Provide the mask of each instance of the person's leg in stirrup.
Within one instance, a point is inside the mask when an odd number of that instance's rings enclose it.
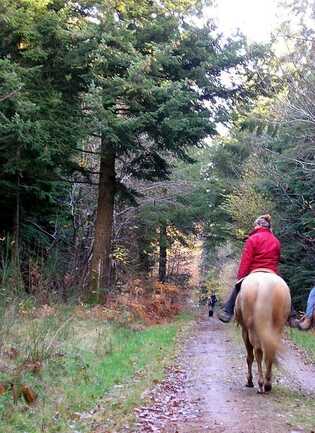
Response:
[[[234,308],[237,296],[240,290],[241,284],[237,283],[234,287],[227,301],[224,305],[222,309],[218,312],[218,319],[225,323],[229,322],[233,318],[234,312]]]

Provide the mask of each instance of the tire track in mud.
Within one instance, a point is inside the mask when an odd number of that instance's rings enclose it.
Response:
[[[245,388],[246,370],[245,350],[241,341],[237,342],[232,336],[231,325],[225,325],[214,318],[200,320],[193,335],[187,341],[184,349],[178,359],[178,363],[175,369],[171,370],[165,380],[149,394],[152,403],[149,407],[138,409],[136,433],[285,433],[295,432],[312,433],[310,426],[311,420],[307,420],[308,430],[296,423],[286,407],[285,392],[290,393],[293,388],[308,405],[314,405],[312,412],[314,416],[314,432],[315,430],[315,366],[306,366],[290,346],[283,358],[280,369],[276,370],[273,382],[275,386],[271,394],[258,395],[256,389]],[[254,369],[254,381],[257,382],[257,374]]]

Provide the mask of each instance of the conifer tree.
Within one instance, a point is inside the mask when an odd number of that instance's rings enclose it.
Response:
[[[95,237],[91,277],[91,287],[93,291],[110,288],[110,262],[112,227],[115,198],[118,192],[129,193],[117,175],[117,163],[124,163],[124,175],[150,180],[167,179],[171,171],[173,157],[190,162],[187,151],[190,147],[201,145],[204,138],[214,136],[217,123],[227,121],[230,105],[249,96],[250,89],[244,85],[249,59],[247,54],[245,41],[240,37],[233,40],[223,41],[210,24],[201,29],[185,22],[178,15],[166,13],[163,8],[146,11],[145,15],[132,17],[107,8],[98,15],[94,34],[95,50],[89,55],[91,68],[89,73],[90,91],[86,98],[87,114],[90,120],[91,134],[98,135],[101,142],[100,178]],[[221,75],[230,71],[238,75],[238,85],[233,80],[225,85]]]
[[[73,157],[84,131],[80,123],[81,103],[79,95],[83,88],[82,74],[86,67],[84,22],[75,10],[64,1],[49,1],[33,0],[28,2],[17,0],[4,0],[0,6],[0,144],[1,151],[0,162],[0,205],[1,209],[0,224],[1,232],[13,232],[15,242],[14,255],[17,261],[20,254],[20,238],[26,238],[35,231],[30,228],[42,227],[43,231],[50,230],[52,217],[56,214],[66,192],[67,184],[62,181],[68,174],[78,167]]]

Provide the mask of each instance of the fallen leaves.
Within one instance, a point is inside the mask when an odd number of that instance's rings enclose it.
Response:
[[[40,361],[29,361],[27,360],[19,367],[19,371],[22,372],[30,372],[34,374],[39,374],[42,368],[42,362]]]
[[[13,384],[12,387],[12,391],[14,403],[18,403],[17,402],[19,398],[24,397],[24,400],[30,405],[34,403],[37,399],[37,395],[30,386],[23,384]]]
[[[19,355],[19,354],[18,350],[13,347],[10,347],[8,350],[4,351],[4,355],[10,359],[12,360],[16,359]]]
[[[33,404],[37,399],[37,395],[29,386],[25,385],[21,385],[21,392],[25,400],[28,404]]]
[[[176,425],[180,422],[184,421],[192,416],[193,409],[188,401],[186,394],[186,375],[185,371],[179,367],[172,367],[167,370],[166,378],[162,381],[151,391],[142,396],[149,399],[151,404],[137,408],[135,412],[137,420],[137,433],[161,433],[166,428],[167,433],[176,432]]]
[[[35,317],[40,318],[44,318],[56,315],[56,310],[54,307],[47,305],[49,304],[44,304],[35,310],[34,315]]]

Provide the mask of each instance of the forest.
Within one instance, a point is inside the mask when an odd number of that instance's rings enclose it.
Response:
[[[1,316],[0,347],[8,337],[14,319],[40,311],[45,317],[56,311],[61,315],[78,308],[86,318],[93,314],[127,323],[130,316],[152,323],[178,312],[180,299],[186,297],[192,270],[190,261],[198,246],[201,250],[198,271],[207,295],[212,289],[221,294],[229,290],[218,277],[226,264],[237,263],[243,243],[258,215],[272,214],[273,230],[282,243],[280,274],[289,284],[295,309],[305,310],[307,296],[315,281],[315,25],[315,6],[311,0],[285,1],[286,17],[268,43],[249,41],[240,31],[229,37],[220,32],[211,14],[204,18],[204,8],[215,9],[215,2],[198,0],[1,0],[0,7],[0,303]],[[52,338],[63,326],[57,318],[39,361],[51,356]],[[111,352],[116,340],[130,341],[137,336],[118,330],[104,350]],[[35,432],[30,425],[15,421],[20,427],[5,432],[21,431]],[[67,431],[64,426],[54,430],[43,415],[47,427],[35,431]],[[32,348],[43,338],[43,328],[36,328],[37,342]],[[0,400],[0,413],[9,413]],[[91,394],[100,396],[102,392],[93,388]],[[36,381],[40,394],[45,392]],[[39,357],[32,352],[32,362]]]
[[[19,292],[63,299],[119,291],[131,276],[149,274],[158,267],[159,280],[163,281],[173,272],[166,259],[176,243],[185,245],[197,237],[202,238],[208,255],[228,241],[237,249],[256,216],[268,210],[273,216],[275,232],[280,236],[283,247],[282,273],[289,282],[298,306],[314,281],[314,177],[313,112],[314,58],[313,29],[308,27],[303,3],[290,6],[298,21],[294,29],[284,22],[272,46],[249,44],[241,34],[229,39],[217,33],[213,21],[195,25],[193,17],[202,11],[202,4],[192,1],[168,1],[160,5],[147,1],[82,1],[74,3],[66,1],[2,1],[1,10],[0,110],[1,174],[1,285],[3,295],[9,297]],[[280,58],[274,53],[281,42],[288,47]],[[226,129],[224,134],[218,134],[218,125]]]

